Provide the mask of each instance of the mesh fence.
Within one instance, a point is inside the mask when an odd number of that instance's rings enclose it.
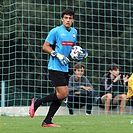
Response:
[[[93,86],[95,90],[96,97],[99,93],[100,79],[106,71],[109,64],[113,62],[117,63],[121,68],[121,73],[131,75],[133,63],[133,0],[117,0],[119,1],[111,0],[72,0],[43,0],[45,1],[37,0],[4,0],[0,2],[0,65],[0,78],[5,84],[5,106],[28,106],[29,102],[32,97],[42,97],[50,93],[54,92],[54,88],[52,86],[49,81],[49,77],[47,69],[47,65],[49,57],[49,55],[42,51],[42,46],[49,31],[56,26],[61,25],[61,12],[66,8],[71,8],[76,12],[75,21],[73,25],[78,31],[78,41],[77,45],[79,45],[88,51],[89,57],[81,62],[86,65],[85,74]],[[70,76],[73,72],[73,67],[76,61],[70,62]]]

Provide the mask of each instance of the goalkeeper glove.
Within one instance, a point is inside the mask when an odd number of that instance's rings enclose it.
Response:
[[[82,50],[79,54],[77,58],[77,60],[81,60],[88,57],[88,52],[84,49],[82,49]]]
[[[54,51],[52,51],[51,54],[53,57],[57,57],[61,64],[63,65],[67,65],[70,61],[68,58],[61,54]]]

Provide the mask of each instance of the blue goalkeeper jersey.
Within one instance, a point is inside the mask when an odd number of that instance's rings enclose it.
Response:
[[[77,32],[78,31],[74,28],[72,27],[71,26],[70,31],[66,30],[66,28],[62,25],[52,29],[49,33],[45,41],[46,42],[50,43],[51,46],[53,50],[57,51],[56,52],[61,54],[67,57],[69,57],[70,51],[72,47],[72,46],[76,44]],[[59,58],[53,57],[50,55],[50,57],[48,65],[48,70],[55,70],[64,72],[68,72],[68,65],[62,65],[58,59]]]

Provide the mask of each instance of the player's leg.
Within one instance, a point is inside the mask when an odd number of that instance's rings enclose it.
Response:
[[[122,94],[115,96],[113,100],[113,104],[118,104],[120,100],[120,114],[123,114],[124,113],[124,109],[126,104],[127,99],[126,101],[126,94]]]
[[[53,73],[52,71],[52,75],[50,72],[50,79],[52,80],[52,84],[56,87],[56,95],[58,99],[59,100],[54,100],[50,106],[48,113],[42,124],[43,128],[44,127],[50,124],[54,124],[52,122],[52,119],[57,111],[61,105],[62,100],[66,98],[68,95],[68,88],[67,86],[68,82],[68,78],[67,80],[68,76],[67,77],[68,73],[64,73],[56,71],[54,71]]]
[[[104,105],[105,103],[105,114],[107,115],[110,108],[111,101],[112,97],[112,94],[108,93],[104,95],[101,97],[101,101]]]
[[[53,93],[43,98],[37,99],[33,98],[31,102],[31,105],[29,111],[29,115],[30,113],[31,118],[33,118],[35,113],[39,106],[47,102],[50,102],[58,100],[58,98],[56,94],[57,93]]]
[[[53,93],[43,98],[37,99],[35,103],[35,104],[37,107],[47,102],[53,102],[51,101],[61,100],[61,101],[65,98],[67,97],[68,93],[68,87],[66,86],[58,86],[60,87],[56,87],[56,93]]]
[[[49,109],[48,113],[46,117],[42,123],[42,127],[48,126],[50,123],[52,127],[53,122],[52,124],[52,119],[56,112],[59,108],[61,105],[61,101],[57,100],[55,101],[53,101],[50,106]],[[54,123],[54,125],[55,125],[55,124]]]
[[[57,96],[58,95],[64,94],[64,98],[61,96],[61,98],[63,98],[62,100],[59,100],[53,101],[50,106],[48,113],[42,124],[43,127],[47,125],[48,124],[53,124],[52,121],[52,119],[55,114],[61,105],[61,103],[63,99],[65,99],[67,95],[65,95],[66,94],[68,93],[66,91],[69,89],[65,86],[61,86],[63,87],[56,87],[57,92]]]
[[[58,101],[59,99],[59,101],[61,100],[68,95],[68,90],[67,86],[61,86],[62,87],[58,87],[56,89],[57,90],[59,89],[58,88],[60,89],[58,90],[62,90],[64,91],[58,91],[55,92],[57,93],[53,93],[45,97],[38,99],[34,99],[33,97],[29,111],[30,116],[33,118],[35,113],[35,112],[39,106],[47,102]],[[60,86],[61,82],[63,85],[66,84],[64,85],[68,84],[65,82],[69,82],[65,79],[65,77],[62,72],[61,75],[59,72],[53,71],[49,71],[50,79],[51,79],[54,86],[57,86],[56,84],[58,83]],[[63,78],[59,78],[61,77],[63,76]],[[61,89],[64,88],[66,89]],[[63,79],[65,80],[62,80]]]

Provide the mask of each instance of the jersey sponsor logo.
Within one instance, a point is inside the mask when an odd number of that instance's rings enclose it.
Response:
[[[73,46],[74,44],[74,42],[69,42],[63,41],[62,44],[64,46]]]

